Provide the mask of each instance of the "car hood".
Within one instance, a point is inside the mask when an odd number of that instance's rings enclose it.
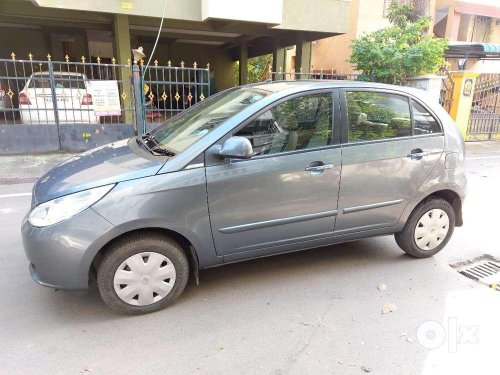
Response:
[[[156,174],[165,163],[165,159],[156,161],[143,158],[134,153],[128,145],[128,139],[99,147],[70,158],[49,171],[36,182],[33,191],[33,206],[68,194],[88,189],[127,180],[145,177]]]

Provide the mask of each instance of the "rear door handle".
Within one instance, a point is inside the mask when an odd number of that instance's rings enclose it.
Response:
[[[314,162],[309,165],[309,166],[305,168],[305,171],[311,172],[311,174],[320,174],[324,172],[324,171],[328,169],[332,169],[334,166],[332,163],[324,164],[321,162]]]
[[[430,152],[426,152],[419,148],[415,149],[414,149],[406,156],[409,158],[419,160],[423,157],[426,156],[430,155]]]

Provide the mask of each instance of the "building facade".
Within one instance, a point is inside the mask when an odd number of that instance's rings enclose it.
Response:
[[[438,37],[445,38],[453,45],[453,54],[447,56],[451,70],[458,70],[459,60],[467,59],[465,68],[482,72],[500,72],[500,54],[484,52],[477,54],[478,44],[500,44],[500,1],[496,0],[430,0],[430,16],[432,20],[434,34]],[[349,62],[352,41],[364,33],[369,33],[388,26],[387,11],[391,1],[398,1],[409,2],[409,0],[352,0],[349,12],[349,25],[346,33],[338,36],[318,40],[312,43],[312,55],[311,62],[313,71],[332,71],[336,73],[351,73],[355,70]],[[457,48],[461,51],[457,56]],[[456,47],[463,43],[463,47]]]
[[[310,60],[312,41],[346,33],[348,26],[349,0],[255,0],[251,2],[242,2],[231,0],[167,0],[165,19],[158,46],[153,59],[165,66],[169,60],[175,65],[179,65],[183,60],[187,65],[196,62],[200,67],[209,63],[214,76],[215,89],[220,90],[233,85],[233,63],[241,60],[243,67],[248,58],[270,53],[274,53],[274,70],[284,69],[286,46],[296,47],[297,64],[307,71],[311,64]],[[146,55],[152,51],[163,10],[164,0],[81,0],[77,1],[57,0],[0,0],[0,58],[9,58],[13,51],[19,59],[27,59],[30,53],[36,59],[45,59],[49,54],[52,60],[63,61],[67,56],[72,61],[77,61],[84,57],[89,61],[109,62],[113,59],[124,64],[131,56],[131,48],[143,47]],[[245,83],[247,79],[246,69],[241,68],[240,82]]]

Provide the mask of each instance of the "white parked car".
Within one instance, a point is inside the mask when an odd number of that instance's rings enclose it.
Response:
[[[12,109],[12,102],[10,97],[7,93],[9,89],[7,85],[4,82],[0,81],[0,119],[4,119],[6,120],[12,118],[13,114],[11,111]]]
[[[99,124],[99,117],[95,115],[93,108],[92,96],[89,90],[89,83],[85,74],[70,72],[54,72],[54,81],[57,104],[57,114],[60,123],[87,124]],[[49,76],[49,72],[39,72],[31,75],[24,88],[19,94],[19,106],[22,123],[29,124],[56,124],[55,113]]]

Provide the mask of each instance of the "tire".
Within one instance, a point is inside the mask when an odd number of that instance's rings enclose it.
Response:
[[[125,314],[137,315],[153,312],[164,308],[174,302],[181,294],[185,288],[189,275],[189,264],[184,250],[177,242],[166,236],[156,233],[138,233],[119,239],[107,249],[97,270],[97,286],[102,299],[110,307],[117,312]]]
[[[455,214],[454,210],[449,203],[442,199],[433,197],[425,200],[416,207],[410,216],[404,227],[403,231],[395,234],[395,239],[399,247],[409,255],[418,258],[430,257],[436,254],[444,248],[453,234],[455,223]]]

